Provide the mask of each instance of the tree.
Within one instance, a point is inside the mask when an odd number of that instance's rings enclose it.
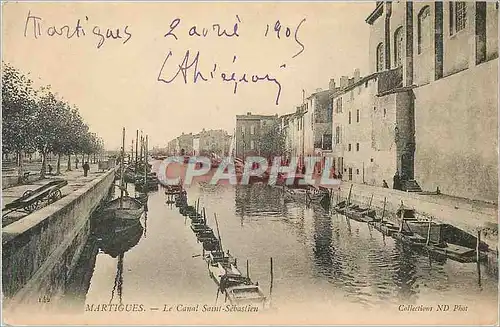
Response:
[[[58,153],[60,150],[60,139],[65,137],[63,125],[64,123],[64,112],[65,104],[56,98],[56,95],[51,92],[49,87],[42,89],[42,94],[38,102],[36,118],[36,126],[37,134],[35,138],[35,145],[42,157],[42,166],[40,172],[41,179],[45,177],[46,167],[46,158],[48,153],[51,152]]]
[[[274,156],[279,156],[283,154],[285,147],[285,138],[283,133],[278,122],[273,122],[265,127],[264,125],[259,141],[259,152],[261,156],[264,156],[269,159]]]
[[[16,69],[10,65],[2,62],[2,153],[15,153],[19,169],[19,177],[21,177],[23,169],[23,152],[31,152],[34,147],[35,135],[36,129],[34,128],[37,105],[36,104],[36,92],[32,86],[32,81]]]

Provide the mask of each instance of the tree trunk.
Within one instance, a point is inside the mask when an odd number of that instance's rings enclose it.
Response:
[[[19,164],[18,167],[18,182],[20,183],[22,179],[24,172],[24,168],[22,154],[22,150],[18,151]]]
[[[47,155],[46,150],[44,150],[41,152],[42,160],[42,164],[40,172],[40,176],[42,179],[45,178],[46,168],[46,159]]]
[[[61,163],[61,154],[58,154],[57,160],[56,171],[56,175],[60,175],[61,173],[60,169]]]
[[[67,171],[72,171],[71,166],[71,154],[68,154],[67,165]]]

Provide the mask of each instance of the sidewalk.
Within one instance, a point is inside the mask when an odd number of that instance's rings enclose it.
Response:
[[[71,193],[80,188],[104,173],[98,171],[98,164],[90,164],[90,171],[87,177],[83,177],[83,169],[74,170],[69,172],[64,172],[60,175],[56,175],[48,176],[44,179],[35,181],[29,184],[15,186],[2,190],[2,207],[9,203],[10,203],[22,196],[25,191],[32,190],[44,185],[52,180],[63,179],[68,181],[68,185],[60,189],[61,190],[63,197]],[[7,215],[9,216],[2,218],[2,228],[28,215],[24,212],[12,212]]]
[[[372,207],[379,209],[383,208],[384,202],[384,198],[386,198],[386,212],[392,214],[398,209],[402,200],[404,207],[414,208],[418,214],[426,217],[430,217],[435,221],[450,224],[466,231],[474,235],[481,229],[484,241],[488,243],[492,249],[496,248],[498,240],[498,205],[490,203],[443,195],[413,193],[384,188],[362,184],[356,184],[343,181],[340,187],[340,194],[341,200],[345,200],[348,196],[350,186],[353,185],[350,200],[368,206],[373,193]],[[337,194],[334,194],[334,201],[337,201]]]

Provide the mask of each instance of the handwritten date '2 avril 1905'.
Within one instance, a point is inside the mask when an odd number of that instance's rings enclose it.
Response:
[[[202,73],[198,68],[201,54],[198,50],[190,62],[191,50],[186,50],[181,62],[175,66],[174,72],[171,77],[165,77],[166,66],[172,61],[173,51],[169,50],[166,55],[157,77],[157,81],[169,84],[173,82],[179,75],[183,76],[182,80],[186,85],[190,80],[194,85],[198,82],[208,82],[216,80],[226,83],[233,83],[233,94],[236,94],[240,83],[251,83],[266,82],[274,84],[276,88],[275,104],[278,105],[282,87],[280,82],[269,73],[247,73],[221,72],[215,62],[211,71]],[[224,28],[221,24],[215,23],[208,28],[189,24],[184,32],[181,18],[174,18],[169,25],[168,31],[164,34],[164,38],[176,41],[183,35],[190,38],[205,38],[209,37],[228,38],[239,38],[242,21],[239,15],[235,15],[237,21],[229,28]],[[86,31],[89,20],[88,15],[83,19],[78,19],[73,25],[53,26],[55,25],[44,26],[42,17],[36,16],[29,11],[25,22],[24,37],[31,36],[38,40],[43,36],[60,37],[68,39],[84,37],[87,35]],[[263,33],[263,37],[273,37],[278,40],[290,39],[294,41],[299,48],[297,52],[293,54],[292,59],[301,54],[306,48],[299,38],[299,30],[306,19],[304,18],[294,27],[285,26],[278,20],[272,24],[266,24]],[[108,40],[121,40],[121,44],[126,44],[132,37],[132,32],[128,24],[120,27],[104,28],[94,24],[91,32],[97,39],[97,49],[101,49]],[[238,55],[232,54],[232,65],[236,60]],[[192,69],[192,78],[188,78],[188,73]],[[278,68],[285,68],[287,64],[281,64]]]

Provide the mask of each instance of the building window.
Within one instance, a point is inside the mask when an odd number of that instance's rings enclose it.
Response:
[[[360,110],[357,110],[356,115],[356,120],[359,124],[360,118]]]
[[[372,158],[371,157],[370,162],[374,162],[374,159]]]
[[[252,125],[250,127],[250,134],[253,135],[255,134],[255,127],[256,126]]]
[[[400,67],[402,64],[402,60],[404,52],[404,36],[403,29],[404,28],[400,27],[395,31],[394,39],[395,47],[394,46],[395,52],[395,63],[396,67]]]
[[[348,116],[348,123],[351,124],[351,111],[349,111]]]
[[[324,134],[323,136],[322,149],[325,150],[332,150],[332,135],[330,134]]]
[[[384,118],[386,115],[386,109],[385,107],[383,113],[384,111]]]
[[[467,20],[466,16],[467,14],[467,3],[462,1],[458,1],[449,3],[450,13],[450,23],[449,25],[450,35],[453,35],[461,30],[465,29]]]
[[[429,6],[425,6],[418,15],[418,33],[417,37],[418,45],[418,54],[422,53],[424,49],[427,49],[430,45],[430,8]]]
[[[340,144],[341,139],[340,132],[341,134],[340,126],[336,126],[336,144]]]
[[[356,151],[359,151],[359,143],[356,143]]]
[[[251,140],[250,144],[251,150],[254,150],[255,148],[255,144],[253,140]]]
[[[348,147],[348,151],[351,151],[351,145],[349,142]]]
[[[245,134],[245,126],[241,126],[241,133],[244,134]]]
[[[342,113],[342,99],[341,97],[337,99],[336,102],[336,113]]]
[[[359,169],[356,169],[356,174],[359,175]]]
[[[376,56],[377,54],[376,61],[376,67],[377,71],[382,71],[384,67],[384,54],[383,43],[379,43],[376,49]]]

